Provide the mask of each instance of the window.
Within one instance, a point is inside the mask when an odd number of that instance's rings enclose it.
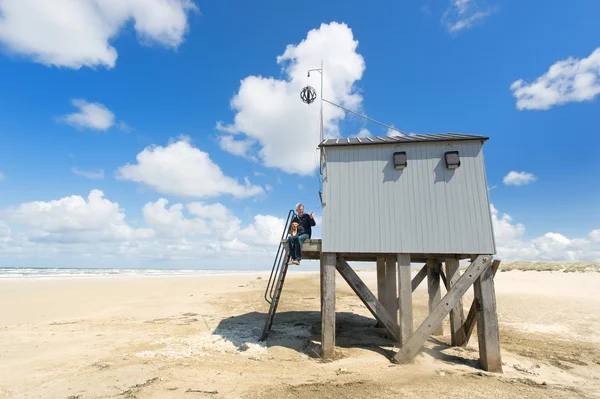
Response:
[[[460,160],[459,153],[458,151],[449,151],[445,153],[445,157],[446,167],[450,169],[454,169],[458,168],[461,164]]]
[[[407,157],[406,152],[394,152],[393,157],[394,168],[397,170],[401,170],[405,168],[407,165]]]

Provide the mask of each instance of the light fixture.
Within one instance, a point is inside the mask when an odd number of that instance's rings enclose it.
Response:
[[[460,160],[459,153],[458,151],[447,151],[449,152],[445,152],[445,157],[446,167],[449,169],[454,169],[458,168],[461,164]]]
[[[406,152],[394,152],[393,155],[393,159],[394,167],[396,170],[400,170],[404,169],[407,165],[407,157]]]

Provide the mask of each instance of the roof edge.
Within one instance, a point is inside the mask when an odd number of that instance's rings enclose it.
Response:
[[[446,134],[411,135],[409,136],[382,136],[362,138],[357,137],[333,139],[325,139],[317,146],[320,148],[324,147],[347,146],[374,145],[391,145],[416,143],[433,142],[458,141],[488,141],[489,137],[484,136],[450,133]]]

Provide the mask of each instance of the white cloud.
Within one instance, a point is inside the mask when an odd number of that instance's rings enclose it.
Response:
[[[386,132],[386,136],[390,137],[399,136],[404,136],[406,135],[396,130],[388,128]]]
[[[537,179],[534,175],[530,173],[524,172],[510,171],[503,179],[503,184],[508,185],[520,186],[529,184],[537,180]]]
[[[252,221],[246,225],[221,203],[190,202],[186,204],[176,203],[172,205],[164,198],[145,204],[142,211],[145,227],[134,228],[125,222],[125,212],[117,204],[106,199],[101,191],[93,190],[86,199],[76,195],[49,202],[40,201],[25,203],[13,208],[0,211],[1,216],[24,232],[16,235],[5,221],[0,220],[0,252],[4,256],[16,255],[21,259],[50,259],[61,264],[70,259],[80,259],[99,261],[101,265],[130,265],[135,261],[148,268],[148,261],[185,261],[196,267],[218,267],[222,265],[237,266],[241,268],[256,268],[268,263],[272,259],[285,223],[283,219],[268,215],[256,215]],[[239,265],[240,257],[244,263]]]
[[[494,231],[495,238],[497,242],[502,243],[508,242],[515,240],[519,238],[525,233],[525,228],[521,223],[515,224],[512,223],[512,218],[507,214],[500,215],[497,209],[496,209],[492,203],[491,207],[491,211]]]
[[[267,167],[278,168],[286,172],[304,175],[311,175],[318,166],[318,156],[316,148],[319,141],[319,104],[306,105],[300,101],[299,94],[301,90],[307,83],[320,90],[320,74],[316,72],[311,73],[311,77],[307,79],[307,70],[320,67],[324,61],[324,98],[351,109],[358,109],[362,102],[362,97],[355,87],[355,83],[361,79],[365,68],[364,58],[356,52],[358,42],[354,39],[352,31],[347,25],[333,22],[310,31],[301,43],[288,45],[283,54],[277,57],[277,63],[281,66],[284,76],[282,80],[270,77],[249,76],[242,80],[238,93],[232,98],[231,105],[236,113],[233,124],[227,125],[217,122],[217,129],[229,134],[240,135],[257,143],[257,149],[249,149],[245,156],[252,155],[257,156]],[[345,112],[335,107],[324,104],[324,134],[328,137],[339,137],[338,122],[345,118]]]
[[[82,128],[86,128],[105,131],[114,125],[115,121],[115,116],[105,105],[98,103],[90,103],[82,99],[75,99],[71,101],[73,106],[79,109],[79,111],[61,117],[60,120],[79,129]]]
[[[442,22],[443,24],[449,32],[457,32],[461,30],[471,28],[474,24],[483,20],[491,15],[495,11],[495,7],[481,5],[482,1],[480,0],[451,0],[449,5],[442,17]]]
[[[592,101],[600,92],[600,48],[596,48],[587,58],[579,59],[571,57],[554,63],[545,74],[539,77],[533,82],[528,84],[522,79],[513,82],[510,87],[517,101],[516,105],[519,110],[544,110],[570,102]]]
[[[264,193],[263,187],[252,185],[246,177],[243,185],[236,180],[223,174],[219,166],[212,161],[208,153],[192,146],[187,138],[183,138],[164,147],[158,146],[151,146],[146,148],[136,156],[137,164],[128,164],[118,169],[117,178],[146,184],[161,193],[187,197],[214,197],[227,194],[239,198],[251,197]]]
[[[362,138],[371,137],[373,137],[372,136],[371,132],[368,129],[364,128],[360,130],[356,137]]]
[[[154,43],[171,48],[176,48],[181,44],[188,29],[188,15],[198,9],[191,0],[1,0],[0,5],[0,41],[8,51],[31,58],[35,62],[50,66],[74,68],[103,66],[109,68],[114,67],[118,56],[117,51],[110,43],[115,40],[126,25],[131,21],[141,43],[149,45]]]
[[[105,172],[101,169],[99,169],[95,171],[87,171],[81,170],[73,166],[72,171],[72,172],[78,175],[85,177],[89,179],[104,179]]]
[[[525,228],[522,224],[513,222],[512,218],[506,214],[501,215],[495,207],[491,204],[492,219],[497,248],[498,257],[503,259],[510,260],[555,261],[600,261],[600,230],[594,230],[585,238],[578,238],[570,239],[559,233],[549,232],[539,237],[528,239],[524,238]]]
[[[4,179],[4,175],[1,171],[0,173],[0,180],[3,180]]]
[[[168,200],[162,198],[154,203],[150,202],[145,205],[142,211],[145,222],[158,232],[170,236],[188,236],[201,235],[210,233],[209,227],[205,221],[201,219],[187,219],[183,214],[184,206],[181,204],[175,204],[167,208]]]
[[[255,144],[255,141],[250,139],[245,139],[237,140],[231,135],[220,135],[219,138],[219,144],[222,149],[232,154],[248,158],[252,160],[256,160],[255,156],[250,155],[252,148]]]
[[[159,233],[168,236],[179,236],[186,237],[188,245],[198,246],[207,241],[199,240],[196,236],[204,236],[204,240],[208,240],[208,246],[217,251],[226,251],[222,256],[227,256],[227,251],[232,251],[262,252],[275,249],[278,244],[285,224],[283,219],[269,215],[256,215],[252,224],[242,228],[242,222],[223,205],[219,203],[209,204],[202,202],[191,202],[186,205],[176,204],[167,208],[168,200],[161,199],[156,202],[146,204],[143,211],[145,221]]]
[[[283,230],[285,226],[285,222],[283,219],[269,215],[256,215],[254,218],[254,223],[248,226],[240,231],[240,238],[252,244],[266,246],[274,248],[279,244]]]
[[[24,203],[13,209],[9,209],[5,213],[10,221],[35,228],[30,235],[30,240],[35,241],[70,243],[97,241],[108,241],[149,238],[153,235],[153,231],[148,229],[134,229],[125,223],[125,215],[117,203],[112,202],[105,198],[103,192],[99,190],[92,190],[86,199],[80,196],[75,195],[47,202],[39,201]]]

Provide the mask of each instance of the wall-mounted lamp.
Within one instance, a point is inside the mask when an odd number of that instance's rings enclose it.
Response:
[[[449,169],[454,169],[458,168],[461,164],[460,160],[459,153],[458,151],[447,151],[449,152],[445,152],[445,157],[446,167]]]
[[[406,152],[394,152],[393,155],[393,159],[394,167],[396,170],[400,170],[404,169],[407,165],[407,157]]]

